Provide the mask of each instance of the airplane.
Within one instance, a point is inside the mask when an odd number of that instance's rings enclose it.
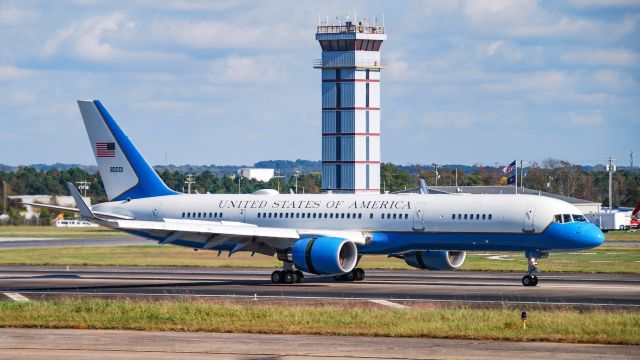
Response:
[[[604,235],[598,227],[587,221],[580,210],[567,202],[543,196],[518,194],[428,194],[424,182],[418,194],[280,194],[274,189],[263,189],[250,194],[185,194],[169,189],[99,100],[87,100],[78,103],[108,200],[90,207],[83,200],[73,184],[67,183],[78,208],[36,204],[31,205],[78,212],[83,218],[104,226],[156,241],[162,245],[170,244],[201,250],[212,250],[232,254],[243,251],[277,257],[283,264],[283,270],[276,270],[270,275],[273,283],[291,284],[301,282],[305,273],[333,276],[336,281],[363,281],[366,272],[357,266],[362,256],[380,254],[402,259],[413,268],[436,271],[458,269],[465,261],[467,251],[524,252],[529,267],[522,279],[523,286],[537,286],[539,271],[537,261],[553,252],[574,251],[594,248],[604,243]]]

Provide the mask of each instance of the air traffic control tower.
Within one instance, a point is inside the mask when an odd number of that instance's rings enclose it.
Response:
[[[322,192],[331,191],[337,193],[380,193],[380,72],[382,68],[380,50],[382,43],[386,38],[384,26],[373,26],[362,22],[354,23],[348,20],[342,25],[318,25],[316,37],[322,49],[322,58],[315,61],[314,67],[322,70]]]

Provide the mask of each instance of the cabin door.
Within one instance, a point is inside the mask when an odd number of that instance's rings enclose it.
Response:
[[[524,218],[523,232],[534,232],[535,230],[535,225],[534,221],[535,217],[535,208],[533,207],[527,207],[525,211]]]
[[[158,202],[154,204],[152,211],[151,218],[150,220],[153,221],[162,221],[162,217],[160,212],[161,208],[161,204],[162,203]]]
[[[413,224],[412,229],[415,231],[424,231],[425,227],[424,214],[426,206],[426,203],[418,203],[416,207],[413,212]]]

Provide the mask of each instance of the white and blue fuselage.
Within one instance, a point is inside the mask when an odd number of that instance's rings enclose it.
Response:
[[[502,251],[537,251],[544,252],[588,249],[600,245],[604,238],[601,231],[594,225],[583,220],[581,211],[569,203],[544,196],[513,194],[488,195],[482,194],[404,194],[364,195],[326,194],[285,195],[266,192],[266,194],[229,195],[207,194],[180,194],[97,204],[93,209],[104,212],[120,214],[143,220],[183,219],[187,221],[221,223],[245,223],[270,228],[287,228],[310,234],[331,231],[363,232],[367,241],[358,249],[360,254],[387,254],[418,250],[479,250]],[[176,240],[174,244],[202,249],[208,239],[204,236],[202,241]],[[564,223],[554,221],[555,215],[571,215],[573,221]],[[229,250],[236,244],[231,240],[227,243],[222,243],[212,249]],[[136,232],[153,239],[153,233]]]

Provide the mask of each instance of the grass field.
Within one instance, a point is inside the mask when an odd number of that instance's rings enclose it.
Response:
[[[605,234],[605,239],[608,241],[640,241],[640,231],[610,231],[606,233]]]
[[[178,266],[279,268],[281,264],[276,258],[258,255],[253,257],[245,253],[234,254],[230,259],[225,253],[218,258],[215,251],[201,251],[195,252],[191,249],[172,246],[149,245],[145,246],[83,247],[11,249],[0,250],[0,264],[49,265],[142,266]],[[549,258],[540,260],[540,266],[543,271],[556,272],[625,273],[640,274],[640,247],[614,247],[604,246],[599,248],[582,252],[552,254]],[[508,271],[524,272],[527,266],[526,261],[522,253],[469,253],[461,270]],[[364,256],[360,266],[366,269],[412,269],[404,261],[384,256]]]
[[[82,228],[59,227],[49,226],[0,226],[0,238],[85,238],[108,237],[129,237],[132,235],[102,227]]]
[[[436,307],[397,310],[357,304],[303,306],[292,304],[286,306],[222,303],[209,303],[199,300],[185,299],[155,302],[118,300],[74,300],[36,301],[24,303],[6,301],[0,303],[0,327],[115,329],[161,331],[193,331],[250,333],[414,337],[568,342],[614,344],[640,344],[640,312],[622,311],[581,311],[565,309],[551,310],[529,310],[527,328],[523,330],[520,318],[520,311],[506,308],[498,309],[473,309],[462,306]]]

